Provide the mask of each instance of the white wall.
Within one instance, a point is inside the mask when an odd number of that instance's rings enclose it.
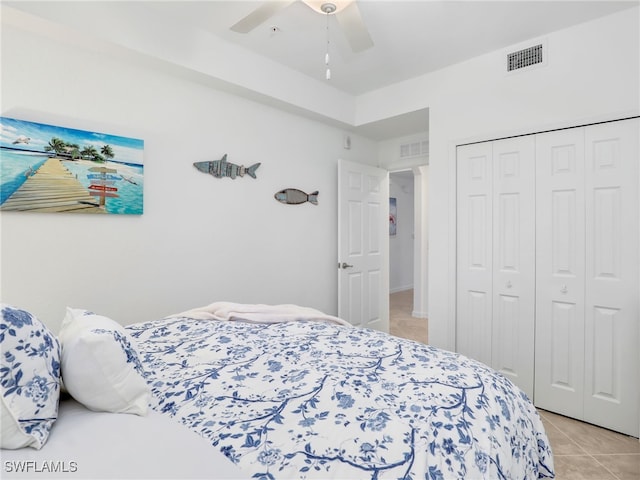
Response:
[[[429,107],[429,283],[429,340],[433,345],[455,349],[455,145],[470,140],[488,139],[510,134],[531,132],[546,128],[573,125],[596,119],[610,119],[640,112],[640,68],[639,7],[547,35],[548,59],[546,66],[510,75],[505,73],[505,57],[507,52],[534,44],[528,43],[488,54],[437,72],[361,96],[357,101],[358,121],[363,123]]]
[[[335,161],[338,157],[369,163],[378,152],[371,142],[354,136],[351,151],[342,150],[342,131],[212,90],[205,85],[137,65],[130,56],[111,57],[18,32],[2,24],[2,115],[142,138],[146,141],[145,213],[142,217],[95,219],[57,215],[1,215],[1,300],[25,306],[56,326],[66,304],[89,308],[117,317],[124,323],[147,319],[220,298],[242,301],[293,301],[336,312]],[[454,349],[455,143],[603,119],[640,111],[640,67],[639,8],[634,8],[546,36],[549,54],[547,66],[512,75],[504,74],[505,49],[436,72],[360,96],[355,101],[355,124],[364,124],[429,107],[429,207],[429,339],[435,345]],[[208,178],[191,167],[192,161],[213,159],[226,152],[232,162],[264,161],[256,180],[244,179],[229,182]],[[320,190],[321,206],[286,207],[270,197],[283,186]],[[92,265],[107,272],[103,278],[86,271]],[[426,253],[426,240],[418,240]]]
[[[343,131],[216,90],[203,84],[137,64],[135,58],[85,50],[69,42],[39,36],[5,24],[2,31],[2,116],[144,139],[145,143],[145,211],[143,216],[103,216],[1,212],[1,300],[32,311],[57,331],[67,305],[97,311],[124,324],[152,319],[218,300],[258,303],[299,303],[335,314],[337,309],[337,213],[336,192],[337,158],[375,164],[377,152],[375,143],[352,134],[351,150],[343,150]],[[257,178],[216,179],[194,169],[192,162],[219,159],[226,152],[231,163],[248,164],[260,161]],[[272,195],[286,186],[308,191],[319,190],[319,205],[283,206]]]
[[[390,263],[389,276],[389,284],[391,293],[413,288],[414,258],[414,187],[413,175],[403,175],[392,172],[389,177],[389,195],[396,198],[397,208],[397,224],[396,235],[389,236],[389,259]]]

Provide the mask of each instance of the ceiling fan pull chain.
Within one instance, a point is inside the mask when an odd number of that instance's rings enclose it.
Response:
[[[335,10],[335,6],[331,4],[323,4],[322,8],[326,15],[326,52],[325,56],[326,74],[326,80],[331,80],[330,60],[329,49],[330,45],[329,24],[329,15]]]

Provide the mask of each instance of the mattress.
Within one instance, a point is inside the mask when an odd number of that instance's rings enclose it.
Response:
[[[60,402],[58,417],[44,446],[39,451],[29,447],[17,450],[0,450],[2,464],[1,479],[51,478],[94,479],[199,479],[203,478],[232,479],[246,479],[247,475],[222,454],[211,447],[208,441],[161,413],[151,411],[145,416],[96,412],[89,410],[72,399],[65,399]]]

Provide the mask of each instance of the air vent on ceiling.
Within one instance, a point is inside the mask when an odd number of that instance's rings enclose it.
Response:
[[[428,141],[418,141],[416,142],[408,143],[400,145],[400,158],[406,158],[419,156],[424,155],[428,155]]]
[[[543,43],[535,46],[524,49],[508,54],[507,58],[508,62],[507,67],[507,71],[509,72],[534,65],[543,63]]]

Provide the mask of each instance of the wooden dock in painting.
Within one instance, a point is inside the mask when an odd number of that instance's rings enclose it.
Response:
[[[0,206],[1,211],[59,212],[90,213],[106,213],[104,209],[99,206],[98,201],[62,163],[58,158],[50,158],[31,176],[27,179],[23,185]]]

